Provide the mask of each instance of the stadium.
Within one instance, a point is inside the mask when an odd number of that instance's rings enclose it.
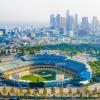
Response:
[[[47,86],[45,87],[54,86],[60,86],[64,85],[64,86],[68,84],[85,84],[89,83],[90,80],[92,76],[92,71],[88,65],[84,63],[80,62],[70,59],[63,55],[54,54],[44,53],[42,54],[28,55],[22,56],[16,59],[14,59],[10,61],[0,63],[0,72],[2,77],[1,77],[4,82],[9,85],[18,86],[22,85],[24,87],[30,86],[33,87],[40,87]]]

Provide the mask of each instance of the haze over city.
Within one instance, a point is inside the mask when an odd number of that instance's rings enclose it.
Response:
[[[0,0],[0,100],[21,100],[19,99],[28,100],[42,100],[40,99],[47,100],[61,100],[66,99],[85,100],[100,100],[100,0]]]
[[[89,20],[91,20],[92,16],[97,16],[99,20],[100,18],[100,12],[99,14],[100,5],[99,7],[100,1],[98,0],[0,0],[0,23],[36,23],[34,24],[39,23],[49,23],[49,17],[51,13],[55,14],[59,13],[63,16],[66,16],[66,11],[68,8],[73,16],[76,12],[79,16],[79,18],[83,16],[85,16],[89,17]]]

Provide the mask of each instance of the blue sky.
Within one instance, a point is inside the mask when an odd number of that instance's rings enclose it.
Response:
[[[63,16],[67,15],[66,14],[66,10],[69,9],[72,15],[75,15],[73,14],[78,13],[80,19],[81,16],[87,16],[91,19],[93,15],[98,16],[96,17],[100,18],[100,0],[0,0],[0,23],[21,23],[26,22],[31,23],[29,22],[34,23],[48,23],[49,21],[49,15],[52,13],[56,14],[59,13]]]

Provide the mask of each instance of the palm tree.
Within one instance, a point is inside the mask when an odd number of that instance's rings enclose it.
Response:
[[[7,96],[11,96],[10,91],[9,93],[8,91]]]
[[[17,89],[16,94],[16,96],[19,96],[19,93]]]
[[[30,48],[29,52],[30,51],[29,53],[31,54],[34,54],[34,50]]]
[[[39,94],[39,89],[37,88],[35,88],[33,94],[34,96],[38,96]]]
[[[81,92],[79,94],[80,99],[81,98],[83,97],[83,96]]]
[[[0,96],[3,96],[2,92],[0,92]]]
[[[39,94],[39,90],[40,89],[36,88],[37,93]]]
[[[84,92],[86,96],[91,92],[89,91],[87,86],[84,87]]]
[[[72,59],[73,58],[73,54],[70,53],[70,54],[67,55]]]
[[[28,96],[31,92],[30,89],[30,86],[28,84],[27,91]]]
[[[23,94],[23,91],[22,86],[21,84],[19,88],[20,94]]]
[[[47,95],[47,90],[44,86],[43,92],[43,96],[46,97]]]
[[[23,47],[21,51],[23,56],[24,55],[26,54],[26,49],[24,48]]]
[[[28,96],[28,93],[26,92],[24,92],[24,96]]]
[[[88,97],[92,97],[93,96],[92,93],[89,93]]]
[[[15,89],[12,87],[10,91],[10,93],[15,94]]]
[[[55,87],[51,87],[51,95],[52,93],[54,97],[55,95]]]
[[[100,98],[100,92],[97,92],[97,97]]]
[[[2,90],[3,94],[6,95],[7,91],[6,87],[3,87]]]
[[[97,88],[95,86],[94,93],[95,95],[97,92]]]
[[[63,87],[60,87],[60,92],[59,90],[61,97],[64,96],[65,92],[64,94],[64,90]]]
[[[20,48],[16,48],[16,52],[18,53],[19,49]]]
[[[69,96],[72,96],[73,94],[71,88],[70,88],[68,92]]]
[[[12,51],[8,50],[8,54],[12,53],[10,52]]]
[[[81,90],[77,89],[76,94],[79,96],[81,92],[79,91]]]

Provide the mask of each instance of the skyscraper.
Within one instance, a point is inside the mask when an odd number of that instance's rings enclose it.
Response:
[[[66,13],[66,19],[69,15],[70,17],[70,13],[68,9]]]
[[[61,25],[61,19],[60,14],[57,14],[56,19],[56,28],[59,29],[60,29]]]
[[[87,32],[89,32],[89,26],[88,17],[82,17],[81,29]]]
[[[66,17],[66,29],[68,34],[69,31],[73,31],[74,25],[73,27],[74,23],[74,19],[73,16],[70,15],[69,10],[67,10]]]
[[[74,17],[72,16],[70,16],[70,30],[73,31],[74,29],[74,22],[75,24]]]
[[[66,15],[66,26],[67,34],[70,30],[70,15],[69,10],[67,10]]]
[[[53,29],[55,28],[56,24],[55,20],[55,16],[53,15],[54,14],[50,15],[50,28]]]
[[[99,22],[96,16],[93,16],[92,23],[92,33],[95,33],[99,31]]]
[[[66,23],[66,18],[65,17],[61,17],[61,27],[65,27]]]
[[[74,31],[77,32],[78,32],[78,16],[79,15],[75,14],[74,25]]]

